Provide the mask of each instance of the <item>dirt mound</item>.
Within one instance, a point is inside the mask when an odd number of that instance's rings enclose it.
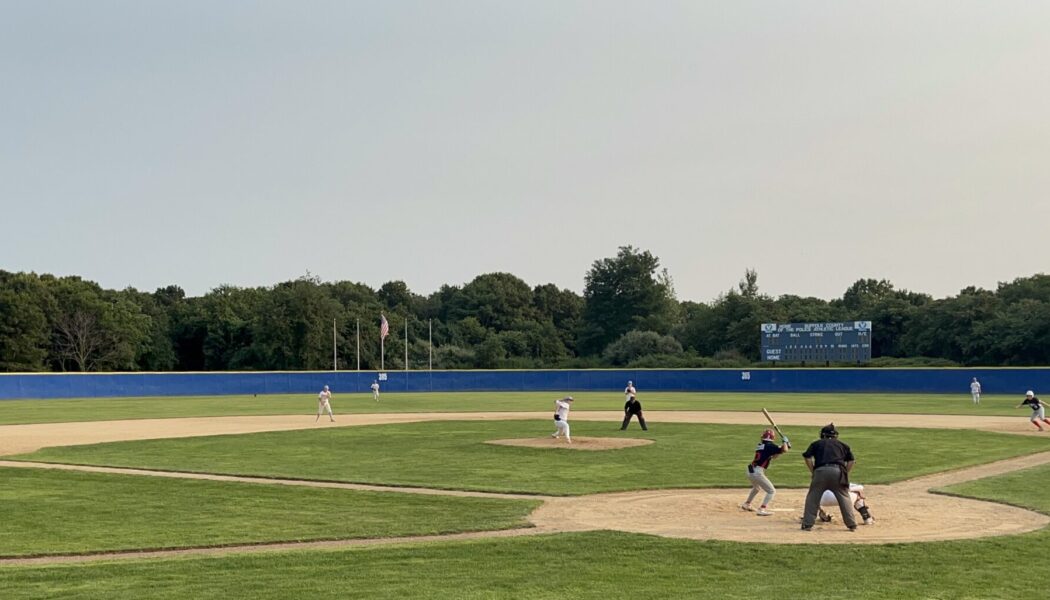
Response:
[[[484,442],[489,444],[535,448],[548,448],[589,451],[597,451],[614,450],[652,444],[653,440],[634,438],[616,438],[574,437],[571,445],[563,439],[555,439],[549,436],[539,438],[527,438],[492,440]]]

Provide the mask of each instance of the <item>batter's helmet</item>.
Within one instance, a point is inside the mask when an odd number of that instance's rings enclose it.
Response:
[[[763,433],[761,438],[763,441],[768,440],[773,440],[774,438],[774,432],[770,429],[766,429]]]
[[[838,437],[839,433],[836,429],[834,423],[830,423],[823,427],[820,432],[820,438],[834,438]]]

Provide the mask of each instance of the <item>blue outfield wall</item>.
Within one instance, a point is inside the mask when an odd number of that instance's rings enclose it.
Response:
[[[751,392],[820,392],[947,393],[968,394],[971,377],[978,377],[986,394],[1023,395],[1027,389],[1044,390],[1050,397],[1050,368],[844,369],[707,369],[452,371],[389,371],[381,384],[383,391],[410,392],[501,391],[539,391],[562,392],[622,390],[627,380],[633,380],[640,391]],[[0,374],[0,399],[20,399],[149,396],[185,396],[314,393],[327,384],[336,392],[366,392],[378,372],[333,372],[114,373],[88,374]]]

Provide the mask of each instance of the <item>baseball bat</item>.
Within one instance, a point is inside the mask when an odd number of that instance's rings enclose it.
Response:
[[[786,437],[783,433],[779,428],[769,413],[765,408],[762,408],[762,412],[768,421],[772,426],[777,433],[782,439]]]

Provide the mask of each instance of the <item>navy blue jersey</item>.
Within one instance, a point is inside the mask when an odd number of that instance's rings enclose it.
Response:
[[[1041,402],[1038,397],[1033,396],[1033,397],[1025,399],[1022,403],[1022,405],[1029,405],[1031,409],[1035,412],[1039,410],[1042,406]]]
[[[782,453],[786,450],[783,446],[777,446],[772,440],[762,440],[756,448],[754,458],[749,466],[752,470],[755,467],[760,467],[764,469],[768,468],[771,461],[774,457]]]

